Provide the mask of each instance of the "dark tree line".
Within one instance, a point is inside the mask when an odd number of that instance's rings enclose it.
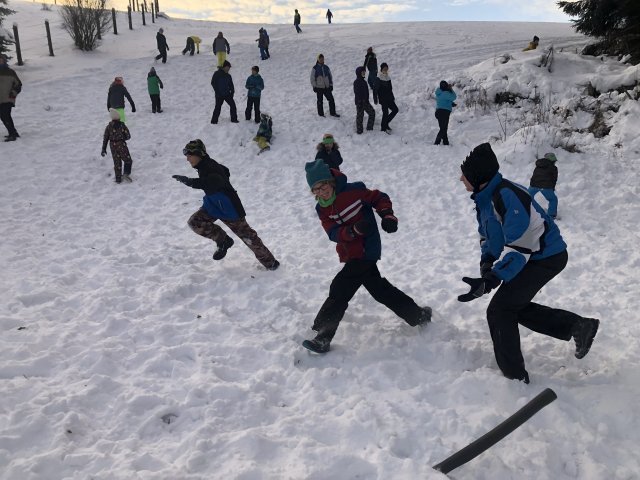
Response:
[[[595,53],[624,54],[631,54],[637,64],[640,60],[640,0],[579,0],[575,1],[560,1],[556,3],[567,15],[578,18],[572,20],[576,30],[588,36],[596,37],[598,41]]]

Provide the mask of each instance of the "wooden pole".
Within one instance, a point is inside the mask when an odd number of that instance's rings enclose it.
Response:
[[[18,32],[18,27],[17,23],[14,23],[13,26],[14,38],[14,42],[16,46],[16,53],[18,60],[18,65],[20,66],[24,65],[22,58],[21,52],[20,43]]]
[[[141,10],[142,20],[143,26],[146,26],[145,11],[143,7]]]
[[[130,7],[128,7],[128,15],[129,29],[132,30],[133,30],[132,23],[132,8]]]
[[[155,6],[153,0],[151,3],[151,15],[152,23],[155,23]]]
[[[114,35],[116,35],[118,34],[117,29],[116,17],[116,13],[115,8],[112,8],[112,19]]]
[[[54,56],[54,55],[51,36],[50,29],[49,21],[45,19],[45,25],[48,43],[49,51],[50,56]]]

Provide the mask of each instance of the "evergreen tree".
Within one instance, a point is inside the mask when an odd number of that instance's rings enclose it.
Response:
[[[15,12],[4,5],[8,5],[8,0],[0,0],[0,53],[4,53],[9,51],[8,45],[13,44],[13,41],[6,30],[3,27],[3,21],[5,17]]]
[[[609,53],[630,53],[640,61],[640,1],[636,0],[579,0],[575,1],[557,1],[558,5],[567,15],[578,18],[572,20],[577,31],[586,35],[598,38],[600,42],[599,46]]]

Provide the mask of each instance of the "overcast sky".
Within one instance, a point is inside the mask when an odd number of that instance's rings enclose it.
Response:
[[[542,22],[566,22],[570,19],[557,8],[556,0],[407,0],[403,1],[383,0],[337,0],[333,1],[301,0],[296,1],[286,0],[265,1],[261,0],[159,0],[161,11],[175,17],[231,22],[262,23],[292,23],[294,9],[298,9],[302,17],[302,23],[326,23],[325,12],[329,7],[334,15],[334,23],[413,21],[519,21]],[[111,0],[119,9],[127,6],[129,0]]]

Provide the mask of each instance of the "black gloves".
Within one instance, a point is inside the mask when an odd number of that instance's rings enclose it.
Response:
[[[452,107],[457,107],[457,104],[454,102],[452,102]]]
[[[398,229],[398,219],[391,213],[389,213],[384,215],[381,222],[381,226],[384,231],[388,233],[395,233]]]
[[[319,92],[318,91],[318,88],[317,87],[313,87],[314,94],[315,93]]]
[[[468,302],[480,297],[486,293],[488,293],[493,289],[500,285],[501,281],[496,275],[490,272],[481,278],[475,278],[463,277],[462,281],[466,283],[470,286],[470,290],[468,293],[458,296],[458,301],[463,302]]]
[[[188,186],[191,186],[192,184],[192,179],[189,178],[185,176],[178,175],[174,175],[171,177],[182,183]]]
[[[135,105],[132,105],[132,112],[135,113],[136,111]]]
[[[107,153],[106,150],[102,150],[101,152],[101,156],[104,157],[108,154]]]
[[[372,225],[368,221],[363,219],[348,227],[348,230],[352,237],[361,236],[365,236],[369,234],[372,230]]]

